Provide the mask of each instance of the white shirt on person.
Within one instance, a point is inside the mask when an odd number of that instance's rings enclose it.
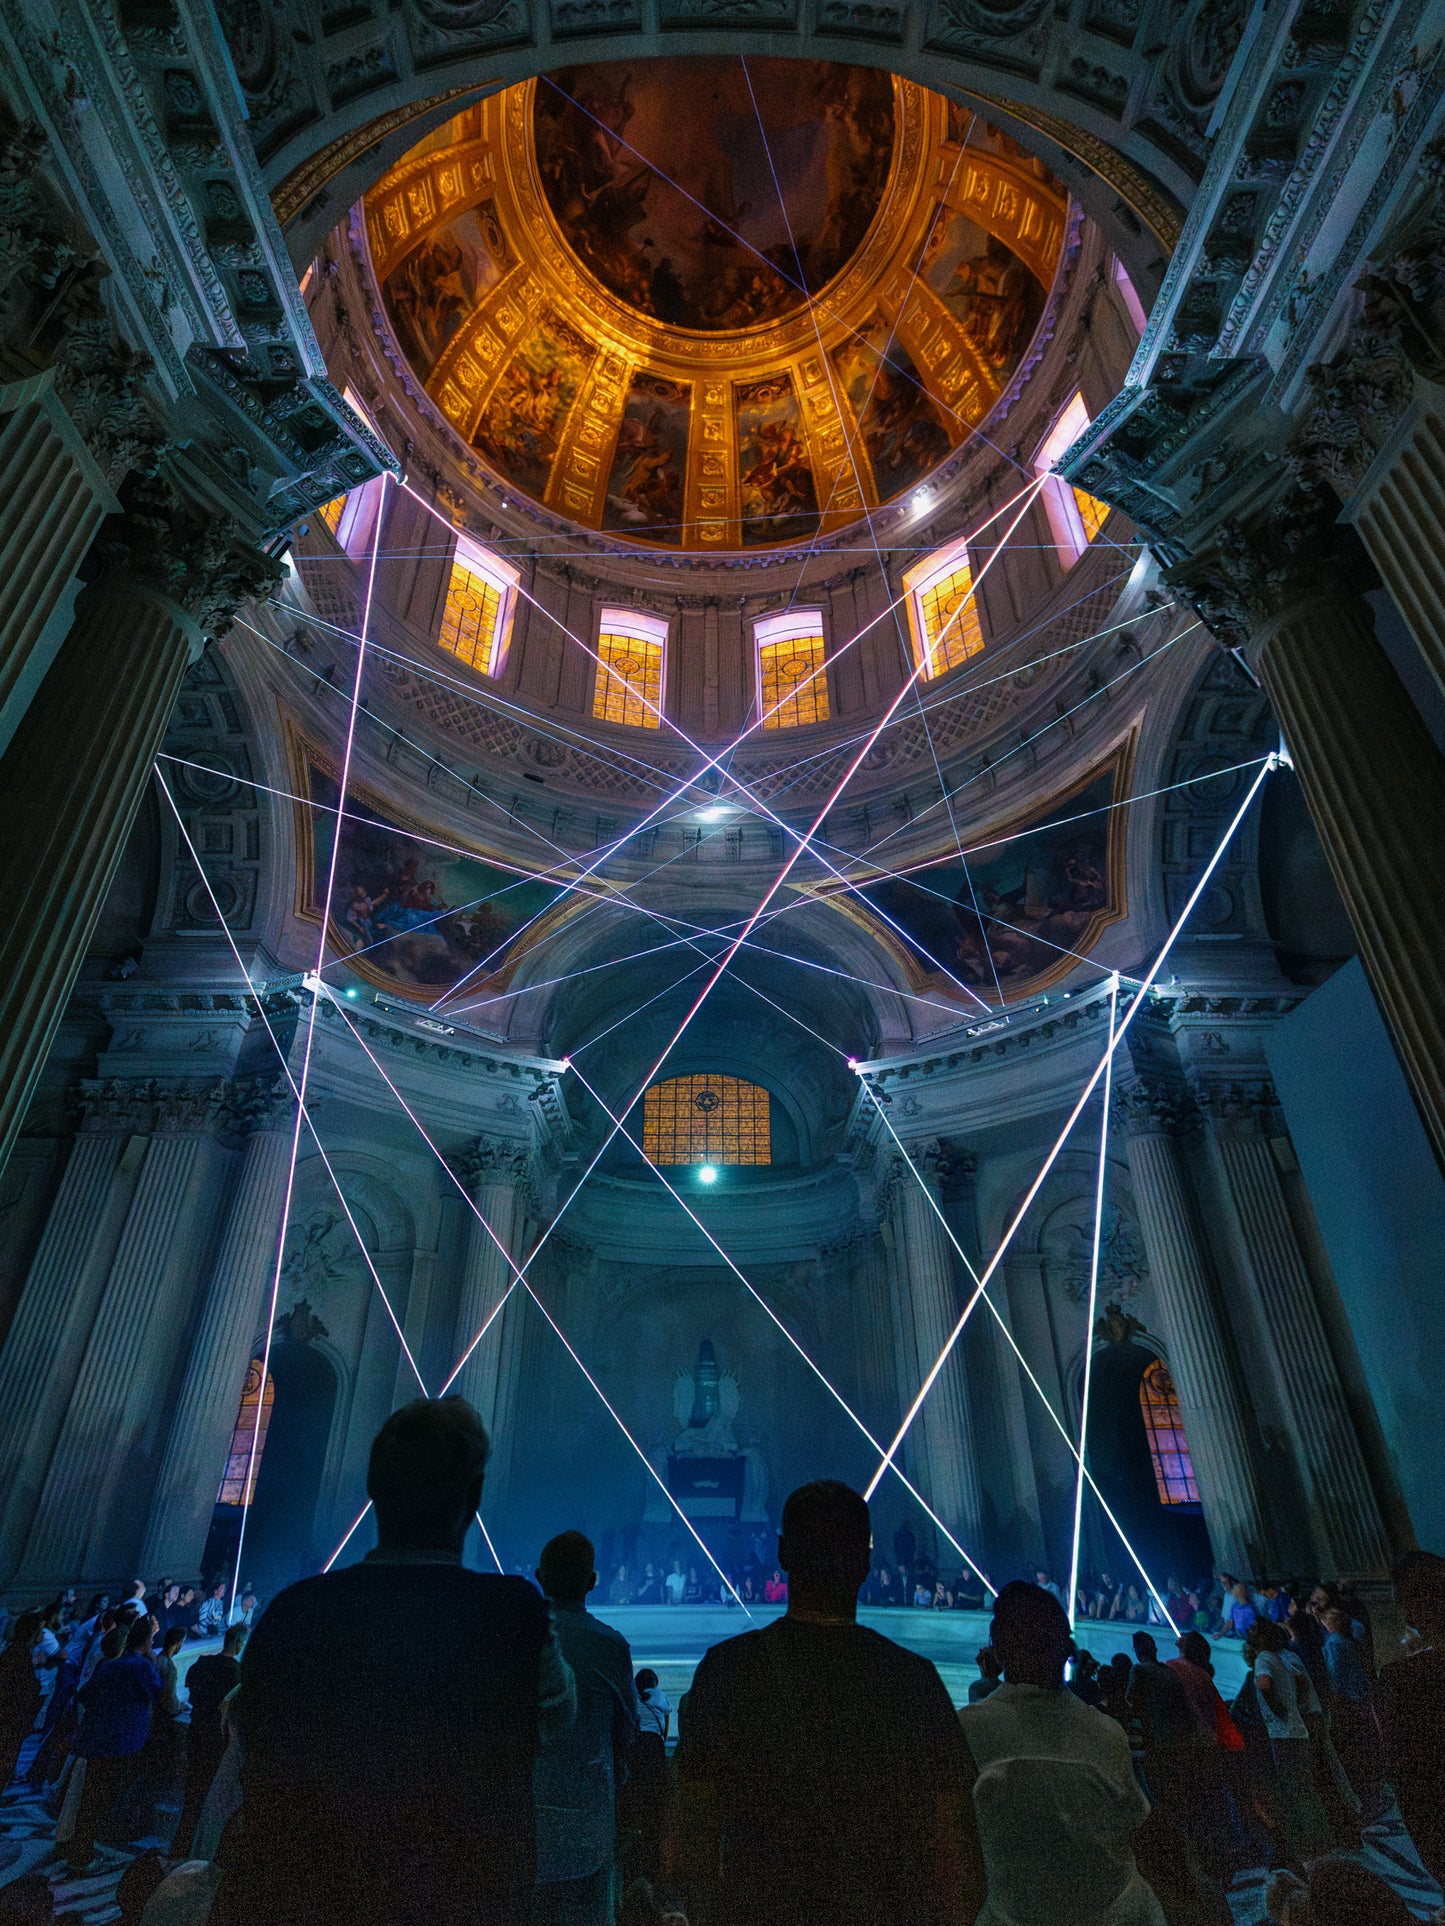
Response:
[[[1135,1863],[1130,1839],[1151,1809],[1134,1773],[1128,1739],[1121,1725],[1065,1689],[1009,1682],[957,1715],[976,1771],[973,1792],[989,1892],[976,1926],[1166,1926],[1163,1910]]]
[[[664,1582],[669,1604],[678,1605],[683,1601],[687,1586],[687,1580],[679,1571],[668,1574]]]
[[[668,1718],[673,1709],[663,1687],[659,1684],[645,1692],[637,1692],[640,1727],[643,1732],[652,1732],[665,1739],[667,1735]]]
[[[1308,1733],[1301,1710],[1302,1695],[1298,1689],[1298,1675],[1282,1652],[1261,1652],[1256,1656],[1253,1675],[1256,1685],[1256,1694],[1268,1736],[1273,1740],[1307,1740]]]

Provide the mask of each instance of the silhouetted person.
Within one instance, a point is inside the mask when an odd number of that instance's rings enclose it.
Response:
[[[982,1897],[977,1841],[963,1790],[963,1748],[947,1694],[933,1665],[856,1623],[856,1596],[869,1570],[870,1524],[865,1501],[845,1485],[829,1481],[805,1485],[790,1496],[783,1511],[778,1560],[790,1578],[787,1614],[770,1626],[721,1643],[703,1656],[687,1699],[678,1756],[680,1797],[667,1859],[687,1890],[690,1920],[733,1926],[939,1926],[971,1918]]]
[[[277,1595],[253,1628],[230,1717],[242,1747],[242,1809],[220,1852],[232,1865],[211,1920],[221,1926],[521,1926],[529,1917],[535,1864],[532,1770],[539,1741],[570,1725],[575,1707],[574,1679],[561,1657],[546,1602],[525,1578],[478,1574],[462,1567],[463,1540],[479,1505],[489,1444],[477,1412],[461,1398],[414,1402],[391,1415],[372,1444],[367,1487],[375,1508],[378,1546],[355,1566],[301,1581]]]
[[[241,1681],[240,1658],[249,1634],[246,1626],[237,1623],[227,1631],[221,1652],[202,1655],[191,1663],[185,1680],[190,1704],[190,1721],[186,1753],[186,1771],[181,1815],[172,1841],[171,1856],[182,1861],[189,1856],[192,1838],[211,1784],[222,1757],[225,1743],[222,1721],[222,1703]]]
[[[147,1615],[131,1619],[122,1653],[99,1664],[78,1695],[84,1713],[71,1749],[85,1761],[85,1778],[68,1853],[69,1869],[74,1875],[84,1871],[93,1858],[96,1835],[121,1797],[136,1781],[151,1727],[153,1705],[162,1691],[161,1677],[150,1655],[157,1624]]]
[[[550,1540],[542,1551],[535,1578],[554,1608],[558,1644],[578,1683],[575,1724],[538,1755],[533,1777],[537,1830],[537,1882],[533,1906],[533,1926],[610,1926],[618,1771],[636,1746],[638,1715],[629,1644],[622,1634],[588,1614],[585,1600],[597,1583],[592,1543],[582,1533],[569,1530]]]
[[[975,1704],[991,1695],[1002,1682],[1002,1670],[996,1654],[991,1646],[985,1645],[977,1650],[976,1659],[979,1677],[970,1683],[967,1693],[968,1704]]]
[[[8,1784],[15,1771],[20,1750],[35,1725],[42,1704],[42,1689],[34,1669],[32,1655],[42,1632],[44,1616],[39,1610],[20,1613],[14,1623],[10,1642],[0,1657],[0,1791]]]
[[[1445,1882],[1445,1558],[1424,1551],[1406,1553],[1395,1563],[1394,1578],[1397,1605],[1418,1642],[1409,1654],[1382,1668],[1376,1687],[1376,1703],[1384,1744],[1386,1774],[1394,1790],[1403,1819],[1421,1859],[1437,1883]]]
[[[1136,1865],[1130,1840],[1150,1810],[1133,1772],[1129,1743],[1116,1721],[1083,1702],[1065,1686],[1064,1672],[1071,1650],[1070,1628],[1063,1606],[1040,1587],[1015,1580],[996,1599],[990,1641],[1003,1667],[1004,1684],[986,1699],[959,1712],[989,1887],[980,1926],[1164,1926],[1164,1913]]]

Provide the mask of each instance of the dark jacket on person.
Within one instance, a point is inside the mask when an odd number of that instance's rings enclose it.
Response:
[[[257,1622],[242,1660],[240,1689],[229,1713],[242,1747],[242,1809],[218,1856],[230,1865],[215,1918],[272,1926],[522,1926],[528,1917],[535,1856],[532,1772],[540,1735],[569,1724],[575,1712],[575,1683],[559,1653],[548,1605],[525,1579],[479,1574],[437,1559],[393,1562],[374,1554],[355,1567],[302,1581],[279,1594]]]
[[[160,1673],[150,1658],[138,1652],[127,1652],[115,1658],[102,1661],[78,1694],[84,1715],[72,1748],[79,1756],[90,1759],[127,1757],[142,1751],[149,1736],[153,1704],[163,1688]]]

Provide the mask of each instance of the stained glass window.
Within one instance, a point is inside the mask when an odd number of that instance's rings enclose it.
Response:
[[[959,543],[930,557],[903,577],[916,657],[924,662],[924,675],[931,679],[943,675],[979,653],[985,646],[966,546]]]
[[[1109,513],[1109,505],[1049,471],[1090,425],[1090,417],[1081,395],[1075,394],[1037,451],[1034,460],[1035,473],[1049,475],[1042,492],[1058,552],[1066,567],[1071,564],[1098,534]]]
[[[337,534],[340,522],[347,503],[347,496],[343,494],[321,506],[317,512],[319,518],[333,535]]]
[[[249,1505],[253,1497],[274,1402],[274,1382],[267,1373],[262,1396],[262,1361],[253,1358],[248,1368],[217,1502],[226,1505]],[[250,1488],[246,1489],[248,1466],[252,1465],[253,1444],[254,1464]],[[260,1405],[260,1428],[257,1434],[257,1401]]]
[[[505,658],[517,572],[466,539],[459,536],[453,560],[437,643],[467,666],[489,676],[499,676]]]
[[[659,728],[667,623],[624,611],[603,609],[597,651],[598,661],[594,691],[593,716],[605,721],[647,728]]]
[[[697,1074],[665,1080],[649,1087],[644,1096],[643,1148],[648,1161],[661,1165],[766,1165],[771,1163],[770,1096],[765,1088],[735,1078],[711,1074]]]
[[[821,614],[812,611],[792,612],[759,620],[754,627],[758,653],[760,710],[764,731],[827,720],[830,715]]]
[[[1140,1406],[1148,1438],[1160,1503],[1165,1505],[1192,1504],[1200,1500],[1176,1391],[1167,1365],[1157,1357],[1145,1368],[1139,1390]]]

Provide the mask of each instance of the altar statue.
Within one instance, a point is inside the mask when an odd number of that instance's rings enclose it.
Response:
[[[739,1444],[735,1426],[741,1398],[737,1377],[721,1369],[711,1339],[702,1340],[694,1369],[677,1371],[673,1389],[673,1414],[677,1429],[668,1450],[654,1454],[654,1462],[665,1483],[689,1516],[727,1516],[749,1523],[767,1522],[768,1473],[762,1452],[755,1444]],[[673,1514],[659,1491],[651,1497],[645,1521],[660,1522]]]

